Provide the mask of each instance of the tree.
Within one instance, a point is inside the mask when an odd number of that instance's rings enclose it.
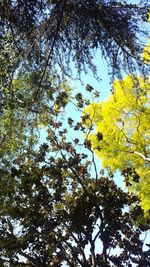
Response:
[[[2,40],[1,59],[2,63],[1,74],[1,83],[0,136],[1,140],[0,153],[0,252],[0,263],[2,267],[24,266],[37,267],[60,266],[64,264],[71,267],[80,266],[88,267],[104,266],[102,267],[123,266],[135,264],[140,267],[149,266],[150,259],[149,246],[141,236],[149,227],[141,220],[143,214],[138,197],[125,192],[116,186],[112,179],[112,175],[105,176],[105,173],[98,173],[94,155],[89,141],[82,143],[78,138],[74,138],[74,131],[86,132],[85,126],[80,122],[75,123],[72,117],[68,117],[68,126],[62,118],[63,113],[69,101],[82,110],[89,102],[80,92],[74,97],[68,84],[65,79],[62,80],[54,68],[62,67],[64,79],[71,59],[75,60],[80,74],[86,63],[95,70],[92,63],[92,51],[100,47],[103,55],[109,59],[115,75],[120,73],[119,67],[124,63],[129,63],[128,67],[134,66],[127,61],[129,56],[134,58],[139,65],[141,60],[137,53],[143,48],[137,37],[136,32],[140,33],[139,22],[145,20],[147,8],[134,5],[122,4],[117,1],[86,1],[57,1],[11,0],[9,1],[0,1],[1,23],[0,27]],[[39,139],[43,127],[46,137],[44,142]],[[86,89],[90,92],[94,89],[88,85]],[[98,139],[103,138],[100,132]],[[88,245],[91,251],[86,252]],[[119,57],[121,51],[123,59]],[[99,92],[94,92],[95,97]]]
[[[90,141],[93,149],[102,160],[103,167],[109,167],[112,172],[118,169],[120,170],[130,178],[131,190],[138,192],[141,199],[141,204],[146,213],[148,213],[150,206],[150,196],[149,192],[150,188],[149,179],[150,170],[149,166],[150,162],[150,142],[149,138],[150,112],[150,108],[149,104],[150,94],[149,90],[150,86],[149,79],[138,77],[131,75],[130,76],[126,76],[124,80],[116,80],[113,86],[113,92],[106,101],[102,101],[99,103],[92,103],[85,111],[87,116],[86,125],[91,126],[96,126],[96,130],[95,133],[88,134],[87,137]]]
[[[132,266],[133,262],[136,266],[149,266],[150,258],[149,251],[143,249],[144,241],[140,240],[140,234],[148,229],[145,225],[141,225],[135,228],[134,223],[142,213],[138,198],[129,194],[124,192],[114,184],[113,180],[103,174],[92,178],[90,174],[90,163],[86,154],[78,153],[75,147],[77,140],[70,142],[65,141],[65,130],[61,132],[61,128],[58,124],[53,127],[49,126],[48,133],[47,143],[43,143],[39,149],[35,149],[12,161],[10,166],[1,168],[1,182],[0,186],[1,194],[1,213],[0,217],[1,221],[0,240],[0,259],[2,267],[25,266],[43,267],[54,266],[62,266],[63,262],[67,266],[105,266]],[[129,209],[126,209],[132,205],[135,206],[131,213]],[[87,244],[90,248],[89,253],[86,253]],[[59,129],[60,135],[55,134]]]
[[[132,5],[125,1],[107,1],[97,0],[88,2],[83,0],[77,1],[49,1],[33,0],[23,1],[19,0],[15,1],[1,1],[0,6],[1,26],[2,38],[9,31],[13,45],[18,52],[18,61],[22,66],[23,62],[26,67],[32,66],[37,69],[41,69],[43,73],[39,86],[41,86],[47,67],[60,66],[64,74],[68,71],[69,62],[75,61],[76,66],[79,73],[88,65],[95,73],[95,68],[92,63],[93,55],[92,51],[94,51],[99,47],[103,55],[108,61],[108,65],[113,67],[114,72],[120,73],[121,66],[124,68],[134,67],[131,63],[132,59],[140,64],[141,62],[139,55],[143,48],[142,37],[140,41],[138,35],[147,35],[147,31],[141,30],[141,25],[146,19],[148,8],[148,1],[142,1],[142,5]]]
[[[98,175],[95,163],[94,155],[87,143],[83,144],[76,138],[71,141],[68,138],[66,127],[60,119],[61,111],[59,107],[66,105],[68,96],[67,91],[67,86],[61,84],[57,96],[55,88],[52,100],[52,105],[56,104],[55,111],[50,109],[43,114],[43,110],[46,103],[41,101],[37,107],[36,103],[30,107],[37,110],[37,123],[32,115],[25,117],[25,126],[22,130],[23,134],[28,128],[29,117],[33,130],[42,125],[47,133],[47,140],[39,148],[38,142],[33,142],[32,147],[22,134],[20,137],[21,141],[18,145],[19,150],[15,149],[13,154],[12,148],[8,150],[1,148],[0,189],[1,198],[0,203],[0,226],[0,263],[2,267],[25,266],[43,267],[54,266],[60,266],[64,264],[67,266],[123,266],[134,263],[140,266],[149,266],[149,251],[144,250],[143,243],[145,242],[140,239],[140,235],[149,228],[142,223],[136,227],[135,222],[140,219],[143,215],[138,198],[129,194],[124,192],[114,184],[113,180],[103,174]],[[21,97],[17,95],[28,90],[23,103],[28,100],[30,89],[30,78],[33,74],[27,75],[25,79],[17,79],[13,81],[15,96],[18,106],[14,104],[13,108],[15,120],[18,114],[16,110],[22,107]],[[72,131],[85,131],[84,126],[79,122],[75,123],[70,116],[67,123]],[[76,106],[82,108],[87,101],[81,94],[77,94],[74,101]],[[92,153],[91,162],[87,153],[79,152],[80,147],[84,147]],[[26,107],[23,108],[24,113],[20,113],[20,121],[23,121],[23,114],[27,116]],[[16,123],[15,131],[20,131],[20,124]],[[87,246],[91,247],[89,253],[86,252]],[[31,78],[31,86],[37,86],[35,84]],[[28,137],[32,137],[32,132],[28,131]],[[95,175],[91,170],[92,165],[95,170]],[[129,210],[132,204],[132,211]],[[49,107],[51,102],[47,102]]]

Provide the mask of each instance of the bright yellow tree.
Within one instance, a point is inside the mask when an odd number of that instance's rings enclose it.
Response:
[[[95,133],[87,133],[87,139],[91,141],[92,147],[96,154],[101,158],[103,167],[108,168],[112,171],[119,170],[123,171],[131,167],[140,177],[140,181],[137,183],[132,183],[131,190],[136,191],[141,199],[141,205],[147,215],[150,208],[150,80],[141,77],[137,78],[133,76],[126,76],[124,80],[118,80],[113,84],[114,93],[105,101],[98,103],[93,103],[88,107],[86,108],[85,112],[88,118],[86,121],[87,126],[95,125]]]
[[[131,192],[137,193],[141,200],[141,206],[145,212],[145,216],[149,217],[150,207],[150,77],[146,78],[142,77],[137,77],[134,75],[127,75],[124,79],[115,81],[113,85],[113,94],[110,95],[106,101],[102,101],[98,103],[93,103],[85,109],[86,119],[85,124],[90,130],[94,125],[95,132],[93,133],[88,132],[86,137],[91,143],[92,148],[99,157],[101,158],[103,167],[108,168],[113,172],[119,170],[123,172],[126,170],[133,170],[133,173],[137,175],[138,180],[132,177],[129,184]],[[150,39],[144,50],[142,56],[144,63],[149,64],[150,62]],[[150,23],[150,13],[148,20]]]

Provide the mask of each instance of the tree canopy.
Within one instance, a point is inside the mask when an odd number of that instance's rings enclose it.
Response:
[[[52,266],[85,267],[123,267],[128,266],[149,267],[150,259],[150,245],[147,240],[147,234],[149,230],[148,208],[149,204],[149,136],[149,81],[147,74],[149,59],[149,44],[144,48],[143,44],[147,35],[146,27],[141,29],[141,23],[147,21],[147,1],[143,1],[138,5],[128,4],[128,1],[89,1],[19,0],[1,1],[0,4],[0,121],[0,267],[48,267]],[[66,76],[71,74],[71,67],[73,62],[79,74],[84,70],[92,69],[94,76],[96,71],[93,61],[95,51],[100,51],[101,55],[107,60],[114,76],[121,76],[121,72],[127,71],[131,72],[124,79],[115,81],[112,95],[104,102],[97,103],[99,95],[98,91],[88,84],[85,89],[74,91]],[[115,184],[113,173],[118,167],[121,171],[125,178],[126,185],[132,190],[128,191]],[[100,163],[96,161],[95,152],[101,157],[106,170],[99,170]],[[139,77],[134,74],[135,66],[138,66]],[[97,132],[91,136],[91,130],[97,127]],[[75,118],[76,112],[81,115],[79,120]],[[86,133],[86,140],[82,138]]]
[[[148,212],[150,207],[149,181],[150,167],[150,139],[149,141],[150,131],[149,127],[150,123],[150,108],[149,104],[150,98],[150,86],[149,79],[144,79],[141,77],[137,78],[133,76],[126,76],[124,80],[119,80],[114,83],[113,88],[114,91],[106,101],[98,103],[92,103],[84,112],[89,115],[86,121],[86,126],[96,125],[96,132],[88,135],[87,138],[91,141],[92,147],[96,153],[102,160],[103,167],[110,167],[112,172],[117,169],[119,169],[124,172],[130,168],[131,172],[129,176],[132,184],[132,189],[138,191],[141,198],[143,208]]]
[[[150,77],[137,76],[131,74],[126,76],[123,80],[117,80],[114,82],[112,92],[106,101],[102,101],[98,103],[93,103],[85,109],[85,114],[84,121],[86,125],[89,128],[96,126],[95,133],[90,133],[88,130],[86,137],[91,143],[92,147],[96,153],[102,160],[103,167],[108,167],[112,172],[119,169],[125,177],[126,186],[130,186],[131,191],[137,192],[141,200],[141,205],[145,212],[146,216],[149,216],[150,208],[150,185],[149,181],[150,169],[150,94]],[[145,64],[149,64],[150,60],[150,48],[148,43],[145,48],[142,55]]]
[[[1,222],[0,235],[0,263],[2,267],[29,266],[39,267],[58,266],[101,266],[124,266],[128,265],[149,266],[149,246],[141,236],[149,229],[148,224],[143,221],[143,212],[140,206],[140,199],[133,194],[125,192],[116,185],[111,174],[106,176],[104,172],[98,173],[94,155],[88,143],[83,143],[75,137],[75,132],[85,132],[85,128],[81,122],[74,122],[73,117],[68,117],[67,127],[60,118],[62,112],[58,107],[67,105],[67,97],[63,98],[65,92],[69,92],[67,85],[60,85],[58,97],[54,87],[52,103],[56,105],[55,109],[44,109],[46,103],[41,101],[41,106],[36,106],[36,117],[32,117],[32,113],[27,116],[25,106],[18,118],[19,122],[23,121],[25,125],[20,132],[20,124],[16,120],[18,107],[14,108],[15,117],[11,117],[10,129],[11,124],[15,126],[21,136],[16,140],[18,147],[13,146],[13,139],[3,140],[3,144],[10,144],[9,150],[1,147],[2,155],[0,173],[0,192],[1,196],[0,207],[0,218]],[[31,141],[27,139],[37,137],[35,130],[42,126],[45,130],[46,136],[45,142],[39,145],[37,139]],[[74,104],[80,108],[88,101],[79,93],[75,96]],[[14,80],[13,86],[20,91],[24,88],[24,80]],[[33,131],[28,131],[26,138],[21,134],[31,128],[27,123],[31,117],[30,121]],[[72,139],[68,140],[69,131],[71,131]],[[89,93],[93,88],[86,86]],[[90,170],[94,167],[94,172]]]
[[[61,131],[60,136],[56,135],[56,128],[59,129],[58,125],[48,129],[48,134],[47,143],[43,143],[40,148],[25,154],[19,158],[14,158],[10,166],[1,169],[1,221],[2,225],[0,233],[0,251],[1,266],[34,266],[39,267],[58,266],[62,266],[63,262],[67,266],[123,266],[135,264],[140,267],[149,265],[149,251],[143,250],[144,241],[141,240],[140,235],[144,229],[145,232],[148,228],[142,224],[136,228],[133,223],[142,215],[139,199],[136,197],[124,192],[116,186],[112,179],[101,173],[92,178],[90,174],[90,163],[85,153],[77,153],[74,145],[77,141],[69,142],[65,141],[65,131]],[[132,205],[135,205],[131,213],[128,208]],[[53,150],[53,156],[48,153]],[[90,249],[87,253],[87,244]]]
[[[143,48],[142,38],[139,39],[139,35],[147,35],[146,27],[141,29],[141,25],[147,20],[148,5],[148,1],[143,1],[138,4],[128,4],[128,1],[106,1],[102,0],[86,1],[82,0],[78,1],[64,1],[33,0],[23,1],[19,0],[15,1],[1,1],[0,6],[1,28],[1,38],[5,38],[9,34],[11,38],[12,45],[15,49],[17,54],[17,63],[20,64],[29,62],[35,68],[40,68],[43,72],[43,78],[47,66],[54,67],[57,63],[65,74],[68,70],[69,62],[74,61],[78,71],[81,72],[87,64],[94,72],[95,70],[92,62],[93,58],[93,52],[100,48],[103,57],[108,60],[108,65],[112,67],[114,72],[120,72],[121,67],[124,68],[134,67],[131,63],[132,59],[140,64],[141,61],[139,56]]]

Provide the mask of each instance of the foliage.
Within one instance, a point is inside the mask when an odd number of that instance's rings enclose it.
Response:
[[[149,251],[144,249],[140,235],[149,229],[143,222],[136,227],[134,225],[143,215],[138,198],[122,191],[116,186],[111,177],[107,177],[103,174],[98,175],[94,155],[87,143],[83,144],[76,138],[68,141],[69,134],[66,129],[70,127],[71,135],[74,136],[74,131],[86,131],[81,122],[75,123],[72,117],[68,117],[68,126],[64,125],[60,117],[62,113],[62,107],[66,107],[69,97],[74,101],[74,105],[80,109],[88,102],[81,93],[76,94],[75,99],[71,96],[69,85],[62,83],[58,84],[53,77],[48,76],[47,84],[51,84],[50,89],[45,91],[39,102],[32,103],[32,95],[36,91],[36,83],[40,77],[40,73],[32,73],[18,74],[12,83],[14,93],[12,102],[7,105],[11,112],[9,115],[3,107],[1,117],[2,123],[1,127],[7,131],[12,128],[13,138],[6,141],[12,146],[7,151],[5,139],[1,148],[0,183],[0,192],[1,196],[0,205],[0,263],[2,267],[29,266],[39,267],[58,266],[92,266],[123,266],[134,263],[138,266],[148,266],[150,260]],[[42,126],[47,134],[46,141],[39,146],[37,140],[29,142],[31,137],[37,136],[36,130]],[[11,123],[7,128],[7,121],[4,120],[4,116],[8,119],[12,113]],[[93,88],[87,85],[86,90],[97,95],[97,92],[93,92]],[[12,148],[14,140],[17,146]],[[95,172],[90,173],[93,167]],[[6,90],[8,97],[10,92]],[[25,139],[26,130],[28,134]]]
[[[93,55],[92,51],[100,48],[103,56],[108,60],[109,66],[112,66],[114,72],[120,72],[121,66],[124,68],[134,67],[131,63],[132,59],[140,64],[140,57],[138,57],[143,48],[142,39],[139,41],[138,35],[147,35],[147,30],[140,27],[146,20],[148,5],[148,1],[142,1],[141,6],[137,5],[128,4],[128,1],[109,1],[96,0],[88,2],[84,0],[76,1],[49,1],[33,0],[23,1],[19,0],[15,1],[6,1],[2,0],[0,3],[1,30],[2,36],[9,32],[13,45],[17,51],[20,64],[23,62],[34,67],[43,70],[43,77],[48,64],[51,68],[58,64],[64,73],[68,72],[69,61],[75,61],[78,72],[81,72],[88,64],[95,73],[95,68],[92,63]]]
[[[141,204],[143,209],[148,212],[150,208],[150,188],[149,179],[150,171],[149,167],[150,159],[150,142],[149,138],[150,132],[149,133],[150,117],[150,108],[149,104],[150,98],[150,92],[149,90],[150,86],[149,79],[145,79],[141,77],[130,76],[126,76],[124,80],[118,80],[114,82],[113,88],[113,92],[105,102],[93,103],[85,110],[87,116],[86,125],[89,126],[96,126],[95,133],[88,134],[86,138],[90,140],[93,149],[102,160],[103,167],[110,167],[111,171],[119,169],[123,172],[129,168],[133,170],[128,177],[130,180],[131,190],[137,191],[141,199]],[[134,180],[133,173],[137,174],[138,178]]]
[[[57,124],[55,127],[49,126],[48,130],[47,143],[43,143],[39,148],[23,154],[20,158],[14,158],[10,165],[1,168],[0,173],[1,206],[0,257],[2,267],[25,266],[47,267],[50,266],[80,266],[116,266],[120,267],[134,264],[137,266],[149,266],[150,256],[148,250],[143,250],[143,241],[140,240],[140,235],[144,229],[145,232],[148,228],[142,224],[137,228],[133,225],[135,220],[142,215],[138,198],[124,192],[116,186],[110,177],[106,177],[102,174],[91,177],[90,172],[91,165],[85,153],[78,153],[75,147],[77,140],[70,142],[66,140],[66,132]],[[135,206],[131,213],[129,210],[131,205]],[[86,253],[88,245],[90,250]],[[77,127],[73,122],[72,127]]]
[[[91,67],[95,75],[95,67],[92,62],[93,56],[92,52],[99,48],[113,70],[113,74],[120,74],[120,67],[132,69],[133,65],[129,59],[133,58],[140,66],[142,57],[138,55],[142,48],[142,43],[138,38],[138,34],[147,33],[139,25],[146,19],[147,8],[116,1],[79,1],[15,0],[5,1],[1,0],[0,5],[0,41],[0,58],[1,62],[0,75],[1,82],[0,95],[0,196],[0,266],[5,267],[28,266],[32,267],[67,266],[98,267],[129,266],[148,267],[150,260],[149,244],[145,244],[145,239],[140,236],[147,233],[149,220],[145,220],[140,205],[140,200],[133,192],[138,192],[145,210],[147,210],[148,189],[148,180],[149,170],[147,166],[149,162],[149,153],[147,129],[149,107],[147,103],[149,96],[148,90],[149,82],[146,78],[129,76],[123,81],[117,81],[114,95],[105,103],[111,111],[111,103],[121,96],[125,103],[125,113],[127,130],[122,129],[134,168],[126,164],[122,171],[127,183],[131,183],[131,179],[142,182],[132,186],[132,194],[125,192],[114,183],[112,174],[105,175],[103,171],[99,173],[90,141],[90,132],[93,126],[92,118],[87,114],[82,117],[83,122],[74,120],[74,107],[81,111],[90,103],[88,97],[80,92],[74,95],[65,77],[70,68],[70,63],[74,61],[79,73],[86,67]],[[96,98],[100,94],[87,84],[86,91]],[[82,142],[79,136],[86,132],[86,122],[89,127],[88,139]],[[98,143],[103,143],[105,134],[101,131],[97,133]],[[120,113],[114,113],[119,117],[124,103],[117,100]],[[94,104],[89,108],[96,107],[100,110],[104,109],[103,104]],[[134,123],[134,132],[128,131],[131,122]],[[129,87],[134,88],[133,92],[126,91],[126,82]],[[142,56],[147,61],[147,47]],[[123,126],[122,120],[118,120],[118,127]],[[99,120],[99,113],[92,108],[96,115]],[[125,101],[128,94],[132,101]],[[116,166],[112,160],[112,169],[115,170]],[[119,149],[125,144],[121,144],[114,149]],[[106,108],[105,117],[107,122],[108,116]],[[115,140],[110,138],[111,142],[115,146]],[[69,117],[67,118],[67,107],[69,111]],[[106,142],[110,142],[108,136]],[[139,137],[140,143],[136,142]]]
[[[18,153],[20,149],[24,150],[26,146],[28,148],[38,142],[40,128],[48,124],[52,124],[52,115],[60,113],[56,110],[55,106],[61,107],[61,110],[65,108],[69,98],[70,89],[66,81],[61,81],[56,77],[50,73],[47,72],[45,76],[44,82],[40,91],[38,86],[41,78],[42,73],[39,71],[34,71],[30,72],[22,73],[22,70],[20,73],[16,74],[14,79],[12,79],[8,86],[2,86],[1,95],[1,113],[0,115],[1,119],[0,132],[1,142],[1,146],[0,150],[1,158],[9,153],[10,154]],[[34,99],[38,91],[38,99]]]

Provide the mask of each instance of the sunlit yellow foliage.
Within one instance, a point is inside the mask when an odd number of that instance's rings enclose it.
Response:
[[[108,99],[99,103],[93,103],[85,109],[85,114],[90,116],[85,123],[87,127],[94,125],[95,133],[88,133],[86,138],[90,140],[93,149],[97,155],[101,158],[103,167],[109,168],[113,171],[118,170],[124,170],[129,167],[134,168],[140,177],[140,183],[133,183],[131,190],[138,193],[141,199],[141,205],[146,214],[150,208],[150,81],[141,77],[136,77],[132,75],[127,75],[124,80],[116,80],[113,86],[114,93],[110,95]],[[102,136],[99,140],[99,135]]]

